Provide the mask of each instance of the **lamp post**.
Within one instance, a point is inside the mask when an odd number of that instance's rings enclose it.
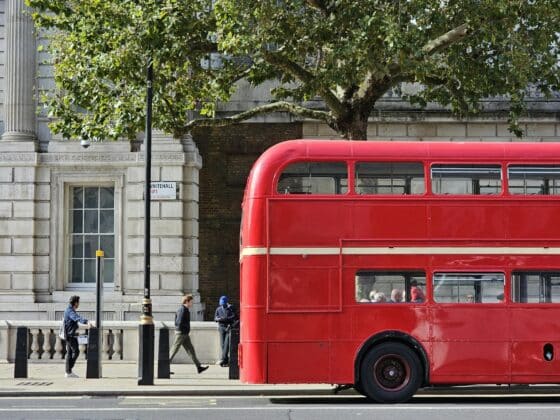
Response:
[[[145,182],[144,197],[145,205],[144,266],[144,297],[142,303],[142,314],[140,319],[139,332],[138,384],[139,385],[154,385],[154,326],[152,314],[152,305],[150,295],[150,251],[151,185],[151,168],[152,102],[153,64],[150,58],[147,67],[147,73],[146,122],[144,148],[145,160]]]

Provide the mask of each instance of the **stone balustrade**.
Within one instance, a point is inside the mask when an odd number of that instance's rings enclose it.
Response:
[[[29,362],[63,362],[66,350],[62,340],[58,336],[61,321],[0,321],[0,362],[13,362],[15,357],[16,339],[17,328],[23,326],[29,328],[28,352]],[[120,361],[133,362],[137,360],[139,350],[137,321],[104,321],[103,326],[101,352],[104,361],[118,362]],[[217,325],[213,322],[191,322],[191,331],[190,335],[198,357],[202,363],[215,363],[220,357],[221,353]],[[170,347],[174,339],[174,324],[170,322],[155,322],[155,360],[158,356],[159,331],[162,327],[170,330]],[[193,363],[182,348],[174,359],[173,363]],[[84,360],[86,348],[83,344],[80,348],[80,355],[78,360]],[[85,334],[86,328],[80,328],[80,334]]]

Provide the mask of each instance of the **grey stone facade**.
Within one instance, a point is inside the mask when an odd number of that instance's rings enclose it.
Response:
[[[36,116],[35,86],[49,86],[50,71],[42,65],[37,76],[37,51],[35,34],[23,0],[7,0],[0,3],[2,45],[6,46],[0,54],[0,64],[5,73],[0,80],[1,91],[3,133],[0,142],[0,319],[52,320],[60,318],[70,295],[78,294],[82,297],[81,309],[87,318],[94,313],[94,284],[70,282],[72,247],[70,213],[71,189],[102,186],[112,188],[114,200],[111,213],[114,239],[114,279],[104,292],[104,317],[108,320],[139,320],[144,289],[144,201],[144,151],[138,145],[127,142],[98,142],[86,150],[79,143],[53,138],[45,128],[45,119]],[[176,199],[152,201],[152,223],[151,292],[155,320],[171,320],[183,294],[189,292],[195,295],[194,319],[202,319],[203,308],[198,291],[198,173],[201,167],[201,158],[192,139],[177,140],[160,133],[154,133],[152,148],[152,181],[176,182],[178,193]]]
[[[32,23],[24,12],[24,0],[0,0],[0,166],[0,319],[22,320],[26,319],[49,320],[59,319],[70,294],[82,295],[81,312],[90,317],[93,312],[94,289],[90,286],[73,284],[70,280],[69,258],[71,253],[69,204],[71,187],[81,185],[108,185],[114,187],[114,282],[104,295],[106,320],[139,320],[143,286],[143,151],[138,145],[125,142],[98,142],[85,151],[78,143],[54,138],[48,129],[46,117],[35,115],[37,90],[47,89],[53,85],[50,67],[43,63],[45,53],[36,53],[36,46],[46,41],[32,33]],[[202,319],[204,308],[199,291],[199,171],[203,163],[194,139],[177,140],[160,133],[154,133],[152,180],[176,182],[179,188],[177,200],[153,201],[152,206],[152,266],[151,287],[155,321],[171,320],[181,295],[187,291],[195,295],[195,319]],[[444,109],[433,105],[422,111],[412,107],[397,97],[387,95],[379,104],[378,111],[369,124],[369,138],[387,140],[486,141],[518,141],[507,130],[504,102],[497,99],[486,103],[488,112],[469,120],[457,121]],[[523,122],[525,133],[524,141],[557,141],[560,135],[560,97],[549,101],[534,95],[529,101],[530,114]],[[221,115],[228,115],[270,101],[269,86],[264,85],[256,89],[242,82],[235,97],[220,108]],[[283,113],[256,117],[246,124],[301,124],[305,138],[337,138],[336,134],[323,124],[311,121],[303,121]],[[236,279],[219,279],[225,284]],[[219,138],[227,137],[227,127]]]

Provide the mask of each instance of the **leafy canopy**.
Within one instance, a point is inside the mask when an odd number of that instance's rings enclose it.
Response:
[[[206,66],[206,59],[216,45],[210,41],[215,25],[210,0],[28,0],[28,4],[34,8],[34,20],[39,27],[49,29],[49,51],[54,67],[55,90],[47,93],[44,101],[53,119],[52,128],[66,137],[79,137],[96,139],[125,137],[132,139],[143,127],[145,114],[146,72],[148,60],[152,59],[155,70],[153,123],[155,127],[179,136],[183,135],[190,111],[195,111],[203,115],[212,115],[217,100],[227,100],[232,84],[222,79],[228,77],[228,70],[224,68],[217,74]]]
[[[216,9],[220,46],[228,54],[247,54],[255,60],[249,79],[256,83],[276,77],[290,86],[277,89],[277,96],[303,101],[319,96],[324,99],[329,110],[324,119],[336,130],[351,137],[347,126],[366,119],[373,111],[376,101],[390,89],[398,88],[403,82],[420,83],[425,87],[419,93],[406,97],[413,102],[422,105],[432,101],[449,106],[460,115],[480,110],[480,99],[491,96],[506,95],[512,100],[512,123],[522,110],[526,88],[530,83],[546,94],[559,88],[559,61],[560,0],[303,0],[282,1],[274,0],[216,0]]]
[[[144,69],[149,56],[153,59],[157,77],[154,87],[154,126],[181,136],[193,125],[222,125],[247,119],[259,113],[282,110],[323,121],[347,139],[366,139],[367,119],[375,109],[375,104],[387,91],[399,89],[403,83],[419,83],[423,88],[403,97],[422,106],[433,101],[448,106],[459,115],[480,111],[482,98],[503,95],[511,101],[510,121],[513,130],[520,134],[516,119],[522,114],[526,88],[531,86],[546,94],[560,88],[560,0],[187,0],[27,0],[36,9],[35,20],[42,27],[53,28],[51,50],[55,66],[56,91],[49,98],[47,104],[55,120],[53,128],[69,137],[77,135],[103,138],[132,137],[143,128],[145,85]],[[188,111],[197,110],[204,117],[213,117],[215,102],[228,100],[236,81],[243,77],[255,84],[278,79],[281,85],[274,90],[277,101],[225,119],[191,119]],[[205,66],[210,53],[217,48],[222,54],[221,65],[216,68]],[[321,109],[306,108],[305,100],[321,98],[326,106]]]

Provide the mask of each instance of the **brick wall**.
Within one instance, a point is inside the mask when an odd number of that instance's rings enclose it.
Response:
[[[203,160],[203,166],[200,173],[199,234],[199,289],[202,301],[206,304],[205,320],[212,320],[219,297],[224,294],[228,295],[233,303],[237,306],[239,301],[239,230],[241,211],[241,202],[246,180],[251,167],[260,154],[269,147],[283,140],[301,138],[302,134],[302,127],[300,123],[282,124],[258,124],[254,123],[216,129],[200,129],[194,132],[193,136]]]

